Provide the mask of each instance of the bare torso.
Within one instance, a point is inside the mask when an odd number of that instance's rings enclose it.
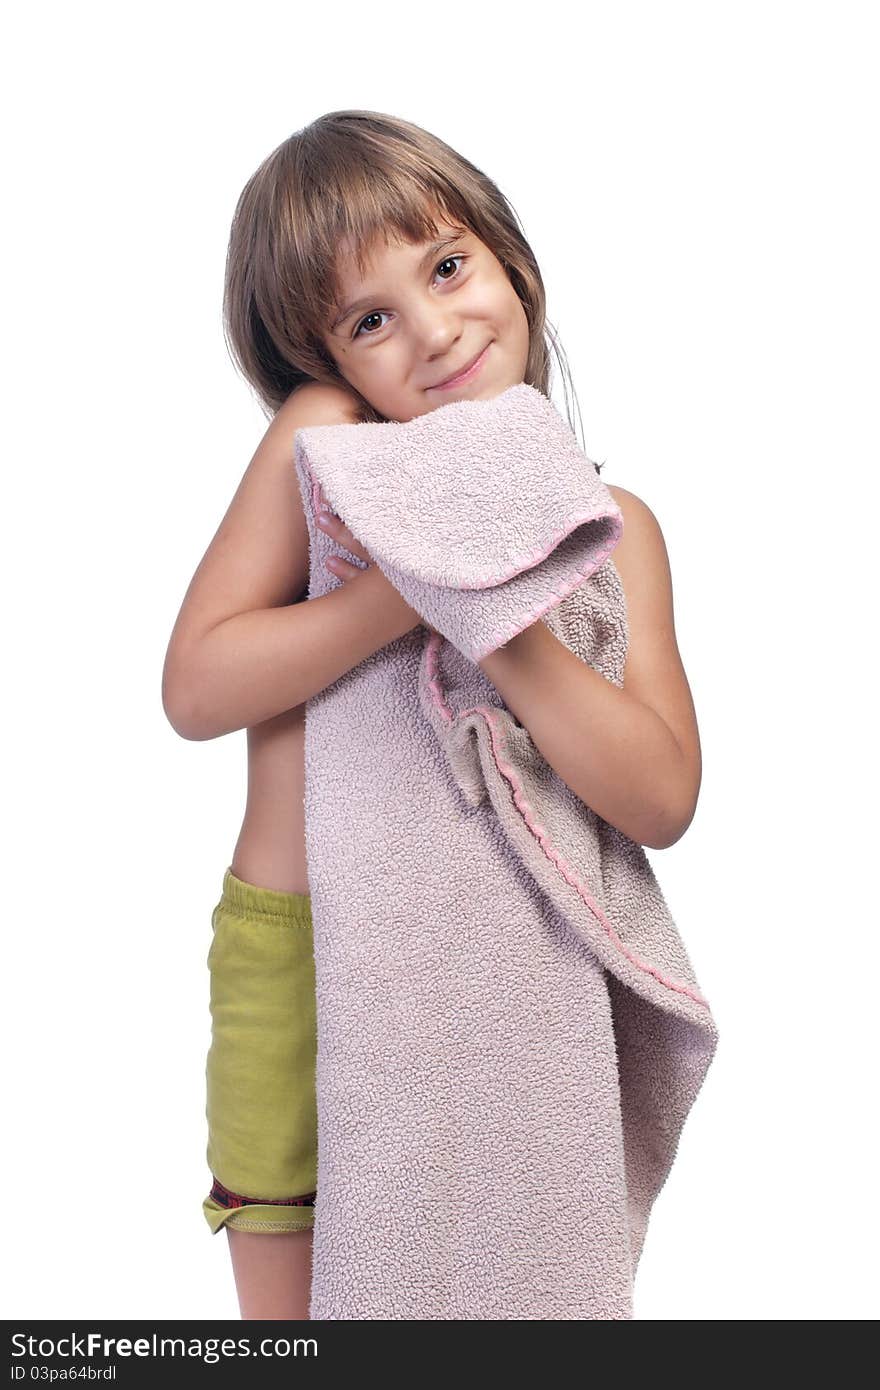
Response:
[[[300,705],[247,731],[248,765],[248,787],[245,814],[230,866],[234,875],[246,882],[284,892],[309,893],[306,865],[304,805],[304,757],[305,705]]]

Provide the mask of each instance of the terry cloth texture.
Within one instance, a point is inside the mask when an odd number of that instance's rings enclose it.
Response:
[[[315,1090],[316,1016],[314,961],[309,895],[285,892],[248,883],[233,874],[230,866],[224,873],[222,895],[211,916],[212,936],[207,958],[210,975],[211,1042],[206,1063],[207,1160],[214,1183],[201,1205],[212,1234],[224,1227],[277,1234],[313,1225],[317,1162],[317,1119]]]
[[[556,408],[543,393],[521,383],[488,400],[457,400],[410,421],[320,426],[296,431],[293,451],[310,537],[310,601],[340,584],[324,562],[333,551],[364,567],[314,524],[320,492],[426,624],[393,641],[308,701],[306,709],[306,839],[316,964],[318,1157],[311,1317],[317,1319],[628,1319],[650,1209],[671,1167],[682,1129],[717,1048],[717,1028],[643,848],[599,817],[558,778],[475,662],[538,620],[582,660],[622,688],[628,636],[625,595],[611,555],[622,533],[622,513]]]

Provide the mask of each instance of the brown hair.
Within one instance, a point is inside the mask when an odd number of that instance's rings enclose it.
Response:
[[[526,313],[530,346],[523,380],[549,396],[550,348],[561,362],[568,415],[568,369],[555,332],[547,323],[544,286],[538,265],[510,203],[488,176],[433,134],[403,119],[372,111],[346,110],[325,114],[288,138],[261,163],[242,191],[233,216],[226,262],[223,303],[223,332],[234,363],[255,392],[265,413],[272,417],[295,388],[308,379],[336,383],[344,381],[322,339],[339,298],[336,274],[340,244],[350,245],[363,274],[367,250],[377,237],[393,235],[413,243],[436,236],[435,212],[468,229],[487,245],[504,267]],[[361,397],[363,421],[383,421],[372,405]]]

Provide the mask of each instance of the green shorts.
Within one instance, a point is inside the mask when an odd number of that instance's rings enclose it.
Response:
[[[315,980],[310,896],[259,887],[237,878],[229,868],[224,874],[222,896],[211,917],[213,934],[207,960],[210,976],[211,1043],[206,1062],[208,1143],[207,1161],[214,1183],[202,1206],[213,1234],[224,1224],[236,1229],[279,1233],[313,1226],[317,1178],[317,1118],[315,1072],[317,1046]]]

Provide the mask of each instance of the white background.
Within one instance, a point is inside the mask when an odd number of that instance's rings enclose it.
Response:
[[[183,741],[164,718],[159,684],[166,647],[185,589],[267,424],[226,354],[219,318],[230,215],[247,177],[285,137],[327,110],[362,107],[402,116],[434,131],[493,177],[514,205],[537,256],[578,394],[587,453],[606,462],[602,479],[639,494],[659,518],[672,562],[678,639],[697,707],[705,765],[699,809],[685,838],[651,858],[720,1027],[721,1045],[653,1214],[636,1286],[637,1319],[863,1319],[877,1317],[877,1011],[875,602],[878,345],[878,48],[873,5],[770,2],[438,7],[179,4],[20,7],[7,25],[4,81],[5,701],[3,1308],[6,1318],[237,1318],[227,1240],[204,1223],[209,921],[244,813],[245,733],[203,743]]]

